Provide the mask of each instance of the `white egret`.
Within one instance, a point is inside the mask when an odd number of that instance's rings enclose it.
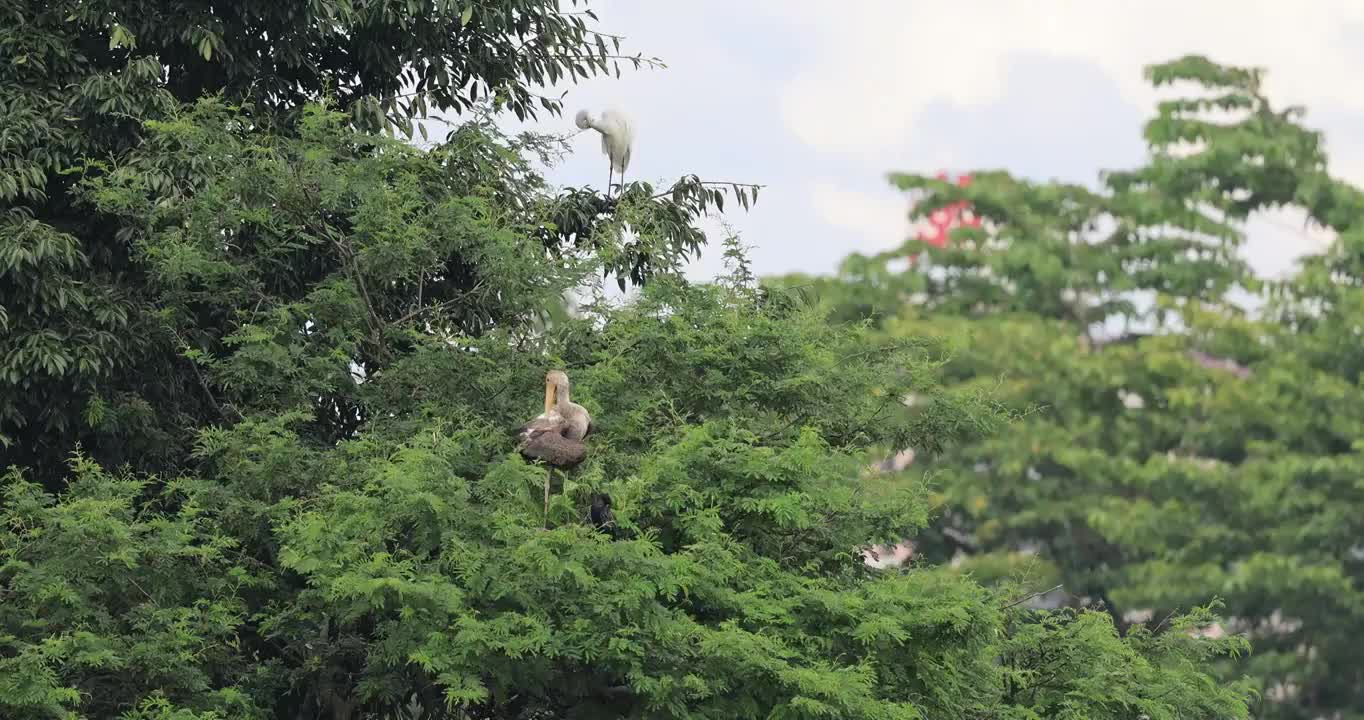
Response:
[[[580,130],[594,129],[602,135],[601,145],[603,153],[609,158],[609,171],[607,189],[608,196],[611,190],[611,177],[617,172],[620,176],[622,191],[624,173],[628,167],[631,157],[633,138],[633,127],[631,121],[623,112],[616,110],[605,110],[600,117],[595,117],[586,110],[580,110],[575,116],[575,123]]]

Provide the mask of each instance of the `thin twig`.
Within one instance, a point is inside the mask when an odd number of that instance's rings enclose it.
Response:
[[[587,54],[565,53],[550,55],[549,58],[560,60],[569,60],[590,61],[594,60],[603,61],[626,61],[642,66],[647,66],[660,69],[666,69],[667,65],[659,58],[655,57],[647,58],[640,55],[629,55],[613,53],[601,54]]]
[[[547,470],[546,479],[544,485],[544,508],[543,525],[544,529],[548,530],[548,509],[550,497],[551,481],[553,471],[552,467]]]
[[[456,305],[472,296],[484,286],[481,279],[476,285],[466,291],[462,291],[458,297],[449,299],[435,304],[431,306],[421,307],[402,316],[393,322],[394,325],[400,325],[426,312],[433,312],[443,310]]]
[[[225,405],[217,399],[205,376],[201,372],[196,361],[192,357],[184,356],[192,370],[209,401],[219,412],[224,419],[231,419],[225,409],[229,407],[239,421],[245,419],[242,415],[230,402]],[[182,353],[191,349],[188,343],[174,327],[168,327],[179,343]]]
[[[726,186],[735,189],[741,188],[760,189],[768,187],[764,185],[753,183],[744,183],[725,181],[700,181],[698,184],[702,186],[713,186],[711,185]],[[668,190],[657,194],[649,198],[652,200],[659,199],[670,196],[674,193],[676,185]]]
[[[320,237],[331,242],[341,253],[345,269],[359,290],[366,306],[367,314],[378,352],[383,353],[382,337],[384,325],[378,315],[359,269],[358,262],[353,249],[340,233],[335,231],[323,217],[319,217],[320,226],[314,224],[310,213],[299,213],[301,219],[306,226]],[[303,179],[298,166],[294,165],[292,169],[301,190],[308,200],[316,204],[320,214],[322,208],[320,199]]]
[[[160,607],[158,602],[133,578],[129,577],[128,579],[130,583],[146,597],[148,601],[158,608]]]
[[[376,344],[382,352],[382,338],[383,322],[379,317],[360,270],[355,253],[348,243],[335,234],[329,233],[333,243],[342,254],[345,259],[345,266],[360,292],[365,303],[368,317]]]
[[[1024,597],[1001,607],[1000,610],[1005,610],[1037,597],[1060,589],[1064,586],[1061,583],[1055,586],[1046,590],[1038,591]]]
[[[801,412],[789,419],[787,423],[773,431],[759,437],[759,442],[764,443],[784,433],[798,423],[806,420],[809,416]]]

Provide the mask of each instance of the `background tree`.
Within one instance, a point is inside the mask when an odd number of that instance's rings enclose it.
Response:
[[[913,243],[895,253],[926,252],[932,267],[891,273],[886,258],[849,258],[840,277],[814,287],[846,318],[867,319],[888,343],[925,335],[946,339],[958,349],[939,377],[951,388],[997,388],[1011,406],[1031,412],[1008,431],[940,453],[921,452],[911,472],[932,477],[943,504],[932,530],[915,538],[916,549],[928,562],[958,558],[982,579],[1029,573],[1040,585],[1063,582],[1070,604],[1106,607],[1123,628],[1163,630],[1171,610],[1222,597],[1233,629],[1247,631],[1256,651],[1248,662],[1226,668],[1233,675],[1249,671],[1264,691],[1256,715],[1289,718],[1364,716],[1359,651],[1350,639],[1361,622],[1360,492],[1355,444],[1359,429],[1358,334],[1357,190],[1328,176],[1318,134],[1299,125],[1300,109],[1275,110],[1260,91],[1261,72],[1188,57],[1148,69],[1153,83],[1193,83],[1197,93],[1163,102],[1145,131],[1152,157],[1135,171],[1107,173],[1100,189],[1023,181],[1001,173],[977,173],[969,189],[915,176],[894,176],[900,188],[929,190],[923,208],[965,198],[985,221],[982,228],[959,230],[944,250]],[[1235,255],[1245,220],[1258,209],[1297,205],[1340,238],[1288,283],[1265,284],[1249,275]],[[1264,311],[1249,316],[1228,298],[1234,289],[1266,289]]]

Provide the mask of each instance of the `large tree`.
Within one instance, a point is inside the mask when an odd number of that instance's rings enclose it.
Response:
[[[176,472],[152,475],[73,456],[57,493],[14,469],[5,476],[0,542],[0,709],[6,717],[251,718],[718,718],[764,716],[799,718],[1216,718],[1245,716],[1245,686],[1214,683],[1202,667],[1211,658],[1242,651],[1242,640],[1198,638],[1213,617],[1204,609],[1171,621],[1176,632],[1120,638],[1106,613],[1028,610],[1023,588],[996,593],[944,569],[874,571],[863,564],[859,547],[915,533],[928,516],[923,485],[886,485],[862,473],[870,448],[885,445],[942,448],[999,427],[1005,418],[984,394],[940,391],[930,378],[940,354],[931,342],[868,348],[864,337],[784,294],[759,292],[742,268],[721,284],[692,286],[664,271],[628,307],[590,306],[581,316],[543,325],[538,312],[601,271],[621,249],[609,243],[557,256],[544,252],[539,218],[489,180],[521,166],[513,149],[478,122],[461,128],[455,142],[426,151],[354,129],[339,112],[311,106],[288,133],[263,132],[245,111],[206,100],[146,128],[140,147],[79,184],[75,197],[128,232],[157,331],[199,348],[208,335],[217,353],[188,353],[197,399],[216,413]],[[541,505],[545,472],[517,455],[509,429],[537,412],[545,367],[569,367],[575,395],[597,418],[586,464],[553,477],[553,502]],[[609,537],[583,522],[590,496],[609,494],[617,531]],[[430,303],[432,268],[473,278],[467,289]],[[934,398],[920,415],[894,414],[895,399],[912,392]]]
[[[1243,644],[1197,638],[1206,610],[1171,622],[1187,632],[1118,638],[1107,615],[1089,612],[1034,613],[1016,599],[939,570],[875,572],[861,563],[860,546],[916,532],[927,514],[920,487],[894,487],[861,476],[868,446],[944,447],[998,426],[1003,415],[981,394],[938,392],[928,378],[934,347],[913,342],[868,352],[862,337],[783,295],[758,292],[742,269],[726,284],[690,287],[673,271],[703,239],[692,220],[721,197],[694,177],[660,194],[638,182],[609,198],[584,189],[551,196],[525,155],[546,148],[543,137],[503,138],[486,116],[472,116],[436,147],[423,151],[376,133],[380,113],[401,127],[424,106],[463,109],[490,93],[489,107],[526,114],[542,81],[605,70],[612,51],[580,15],[551,2],[320,2],[304,3],[61,2],[5,4],[0,25],[1,190],[12,204],[0,238],[0,421],[7,446],[0,521],[0,710],[6,717],[245,718],[844,717],[1235,717],[1245,715],[1245,687],[1213,683],[1199,665]],[[518,456],[509,429],[534,414],[543,371],[565,365],[597,420],[587,464],[553,479],[553,502],[542,506],[543,471]],[[564,293],[604,274],[648,286],[629,308],[594,305],[576,319],[552,314]],[[581,522],[590,495],[610,495],[617,529],[610,537]],[[934,396],[930,411],[912,418],[887,413],[908,392]]]
[[[964,199],[985,219],[982,228],[959,231],[944,250],[910,244],[897,253],[923,251],[919,265],[904,274],[888,270],[889,257],[848,259],[840,276],[817,285],[843,319],[863,319],[877,327],[885,343],[936,335],[958,348],[939,376],[950,388],[992,388],[1027,417],[1004,432],[940,453],[920,452],[911,471],[932,476],[943,504],[932,529],[915,538],[916,550],[929,562],[958,558],[981,579],[1031,573],[1036,583],[1062,582],[1071,604],[1106,607],[1121,627],[1164,628],[1172,610],[1221,597],[1233,629],[1248,632],[1256,653],[1229,673],[1251,672],[1264,693],[1255,713],[1266,718],[1364,717],[1361,655],[1353,637],[1364,628],[1364,504],[1356,445],[1361,426],[1359,221],[1364,215],[1360,191],[1328,176],[1319,136],[1300,124],[1301,109],[1276,110],[1260,91],[1261,72],[1188,57],[1149,69],[1157,85],[1184,81],[1198,94],[1164,101],[1145,129],[1152,156],[1140,169],[1106,174],[1098,189],[1019,180],[1002,173],[981,173],[968,189],[922,177],[895,176],[900,187],[928,189],[924,208]],[[1293,281],[1265,286],[1235,258],[1245,221],[1254,211],[1295,205],[1339,236],[1326,254],[1309,259]],[[1234,288],[1267,290],[1262,311],[1250,317],[1228,297]]]
[[[149,265],[136,252],[137,229],[105,214],[101,206],[77,203],[75,184],[131,162],[128,153],[146,139],[146,121],[170,120],[178,106],[212,94],[245,108],[244,124],[280,133],[296,131],[304,102],[328,100],[362,129],[396,128],[408,131],[429,109],[467,113],[482,106],[522,117],[561,110],[560,100],[537,94],[543,85],[619,70],[617,62],[647,62],[619,54],[618,40],[597,30],[591,10],[553,0],[361,0],[190,2],[176,0],[12,1],[0,3],[0,264],[0,467],[15,465],[54,483],[63,473],[66,455],[79,446],[103,463],[129,463],[149,471],[177,470],[198,426],[221,419],[222,411],[204,392],[193,362],[222,355],[218,341],[231,332],[229,319],[196,307],[194,336],[169,333],[155,297],[147,295]],[[492,182],[528,218],[532,201],[548,205],[535,232],[550,252],[562,252],[610,241],[620,202],[591,190],[568,190],[560,199],[536,195],[538,179],[520,164],[491,163],[507,149],[483,146],[486,153],[462,155],[462,182]],[[656,227],[655,243],[632,245],[614,254],[607,270],[636,283],[698,250],[700,238],[689,221],[708,208],[719,192],[692,176],[662,195],[640,182],[624,191],[636,199],[629,221]],[[423,287],[422,301],[443,302],[488,286],[460,269],[471,264],[450,246],[408,281]],[[331,269],[337,257],[303,252],[281,260],[281,284],[258,290],[288,297]],[[221,159],[205,157],[149,181],[176,190]],[[376,323],[404,314],[412,309],[373,307]],[[325,398],[317,412],[334,412],[341,399]]]

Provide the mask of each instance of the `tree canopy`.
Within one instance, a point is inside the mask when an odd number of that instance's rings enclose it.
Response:
[[[166,329],[136,248],[137,230],[74,192],[79,183],[130,163],[160,164],[165,153],[129,157],[148,138],[148,122],[174,122],[181,106],[212,95],[241,110],[239,124],[209,131],[297,133],[305,102],[326,102],[363,130],[404,129],[431,110],[468,114],[561,112],[561,100],[535,94],[542,84],[590,77],[645,58],[621,56],[618,39],[596,29],[595,15],[577,2],[488,2],[320,0],[306,3],[111,0],[95,2],[9,2],[0,6],[0,195],[7,205],[0,219],[0,442],[7,460],[56,483],[69,453],[79,446],[102,463],[130,463],[149,472],[177,471],[198,426],[218,420],[222,410],[206,398],[189,354],[212,359],[231,330],[207,308],[195,308],[198,337],[177,337]],[[616,198],[571,188],[554,197],[516,154],[553,152],[551,139],[528,137],[497,145],[467,129],[446,144],[473,143],[478,151],[447,153],[446,182],[486,183],[507,196],[503,212],[515,210],[551,252],[598,249],[613,242],[623,223],[651,226],[647,240],[616,248],[604,270],[635,284],[696,254],[702,240],[692,221],[731,193],[747,205],[750,188],[708,186],[692,175],[660,193],[646,183],[633,183]],[[356,198],[288,198],[296,212],[340,213],[308,219],[310,239],[290,238],[292,249],[277,256],[257,292],[288,297],[331,268],[308,243],[335,241],[335,217],[352,215],[353,207],[325,207]],[[422,287],[421,299],[443,302],[465,293],[490,291],[486,281],[460,272],[471,262],[444,254],[457,250],[449,241],[406,281]],[[186,158],[176,167],[148,167],[144,182],[169,191],[189,193],[203,172],[224,168],[231,158],[206,155]],[[275,200],[254,193],[239,210],[258,212]],[[233,232],[268,235],[276,231],[245,219]],[[409,207],[432,189],[406,187]],[[413,310],[374,306],[371,322],[384,322],[383,312]],[[366,151],[368,139],[331,160]],[[228,152],[231,144],[200,148]]]
[[[1355,630],[1364,622],[1364,558],[1360,469],[1359,246],[1360,191],[1329,176],[1319,134],[1301,124],[1302,109],[1277,110],[1260,91],[1261,70],[1222,66],[1192,55],[1149,69],[1156,85],[1184,83],[1191,93],[1164,101],[1145,129],[1151,156],[1142,168],[1106,173],[1095,188],[1029,181],[1001,172],[978,173],[966,189],[925,177],[895,175],[899,187],[925,190],[921,210],[964,198],[984,220],[981,228],[959,230],[943,250],[913,242],[886,256],[848,258],[838,278],[776,278],[772,286],[810,284],[840,320],[866,322],[887,343],[934,336],[956,349],[937,377],[950,389],[990,389],[1025,418],[1004,431],[938,453],[926,448],[907,472],[931,477],[941,506],[931,529],[913,539],[918,556],[929,563],[956,559],[983,580],[1026,574],[1065,585],[1068,605],[1106,608],[1125,631],[1163,628],[1171,611],[1217,597],[1225,603],[1226,631],[1247,633],[1255,652],[1222,670],[1231,678],[1249,672],[1262,694],[1253,713],[1266,718],[1364,717],[1364,692]],[[1254,278],[1236,256],[1247,218],[1258,210],[1295,206],[1338,237],[1324,253],[1306,258],[1296,275],[1279,283]],[[922,252],[914,269],[893,272],[889,262],[907,252]],[[1252,313],[1233,301],[1233,290],[1253,292],[1262,305]]]
[[[386,135],[358,109],[372,103],[399,125],[431,104],[464,111],[491,92],[488,111],[526,112],[542,79],[604,70],[611,54],[578,14],[548,3],[334,2],[294,4],[125,2],[6,5],[0,27],[3,191],[13,204],[0,233],[0,421],[6,444],[0,516],[0,713],[13,718],[639,718],[1217,718],[1246,716],[1247,685],[1214,680],[1206,663],[1245,651],[1242,638],[1208,638],[1212,609],[1194,606],[1155,631],[1119,634],[1109,615],[1084,609],[1034,610],[1030,584],[987,589],[948,567],[874,570],[860,556],[866,545],[916,534],[929,520],[927,488],[867,471],[874,449],[908,446],[944,451],[999,431],[1012,417],[988,392],[940,385],[943,346],[929,337],[872,345],[863,329],[840,326],[790,293],[758,289],[734,240],[732,277],[693,286],[676,269],[705,240],[694,219],[724,202],[723,190],[690,176],[661,191],[636,182],[610,198],[583,188],[551,193],[531,160],[551,139],[503,136],[482,112],[470,112],[445,141],[422,150]],[[511,429],[538,411],[538,384],[548,367],[565,367],[597,422],[584,465],[551,475],[552,503],[540,504],[545,470],[519,456]],[[639,299],[621,307],[595,301],[574,316],[559,312],[562,295],[606,276],[643,286]],[[609,494],[618,527],[608,536],[583,521],[590,496]],[[899,397],[928,397],[915,414],[898,412]],[[409,84],[425,100],[395,102]]]
[[[550,257],[521,215],[449,157],[469,144],[426,151],[349,128],[342,113],[312,107],[295,135],[263,135],[218,101],[203,101],[172,121],[144,123],[149,137],[117,167],[81,183],[79,197],[132,232],[160,331],[185,340],[203,399],[219,416],[196,431],[189,471],[156,476],[101,465],[77,454],[59,494],[12,471],[4,484],[5,710],[14,717],[82,715],[144,717],[396,716],[729,717],[771,712],[784,717],[1219,717],[1244,712],[1243,688],[1211,685],[1199,663],[1241,649],[1240,639],[1205,640],[1183,632],[1119,637],[1104,613],[1035,613],[946,569],[882,572],[864,566],[858,547],[914,533],[928,518],[923,489],[873,482],[864,477],[869,446],[942,447],[996,428],[1004,417],[983,393],[939,393],[928,379],[939,358],[932,343],[909,342],[867,351],[861,334],[782,294],[761,293],[741,271],[721,285],[689,286],[674,275],[657,278],[634,304],[596,307],[544,327],[532,311],[601,269],[599,256]],[[508,429],[535,411],[537,379],[547,365],[567,366],[600,425],[588,464],[557,478],[547,519],[537,497],[544,473],[517,456]],[[414,278],[453,247],[487,288],[434,301]],[[622,535],[612,541],[582,522],[589,493],[608,492]],[[932,394],[931,411],[912,417],[893,412],[894,397]],[[1208,625],[1213,616],[1203,610],[1178,620],[1180,631]],[[362,379],[355,358],[380,359]],[[317,397],[330,398],[333,412],[318,415]]]

